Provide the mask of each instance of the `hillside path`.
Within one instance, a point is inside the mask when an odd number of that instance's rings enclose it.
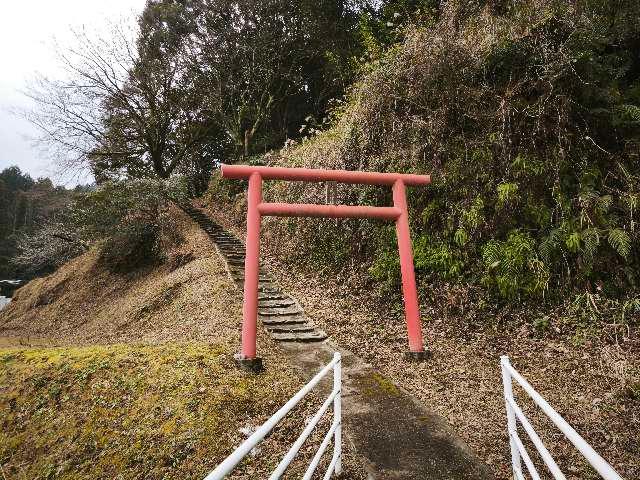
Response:
[[[489,480],[494,478],[488,469],[453,431],[443,418],[430,411],[413,397],[378,372],[374,367],[350,352],[340,348],[324,332],[317,329],[295,300],[284,292],[266,272],[260,271],[260,321],[269,334],[279,342],[283,353],[291,364],[299,368],[308,380],[323,366],[330,361],[335,351],[341,351],[343,358],[343,420],[345,441],[350,442],[364,462],[364,466],[370,479],[437,480]],[[189,206],[183,206],[184,211],[206,231],[227,266],[228,272],[238,287],[242,290],[244,255],[241,250],[242,242],[215,222],[202,210]],[[329,379],[322,387],[329,393],[331,387]]]

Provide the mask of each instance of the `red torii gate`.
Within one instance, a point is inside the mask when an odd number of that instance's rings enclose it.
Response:
[[[256,344],[258,305],[260,230],[262,216],[351,218],[369,218],[395,221],[398,243],[409,346],[409,359],[420,360],[427,356],[423,343],[412,253],[405,186],[424,186],[431,183],[430,175],[422,175],[333,170],[234,165],[221,165],[222,177],[230,179],[248,179],[247,223],[242,338],[242,348],[238,361],[252,363],[256,361]],[[270,203],[262,203],[262,180],[274,180],[320,182],[334,182],[354,184],[391,186],[393,193],[393,207]]]

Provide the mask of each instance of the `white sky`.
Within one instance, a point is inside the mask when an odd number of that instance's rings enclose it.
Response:
[[[134,16],[142,11],[146,0],[0,0],[0,170],[15,164],[35,178],[42,176],[54,176],[56,169],[51,160],[37,148],[33,147],[31,138],[37,135],[37,131],[27,122],[10,113],[10,109],[29,107],[29,101],[20,92],[36,71],[54,78],[58,71],[52,48],[53,38],[63,45],[70,40],[70,29],[85,26],[89,29],[100,29],[106,19],[116,20],[126,16]],[[73,179],[56,176],[55,183],[76,183]],[[75,181],[88,181],[84,178]]]

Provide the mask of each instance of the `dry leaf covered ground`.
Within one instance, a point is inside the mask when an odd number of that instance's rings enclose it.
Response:
[[[11,305],[0,314],[0,466],[6,479],[47,478],[181,478],[201,478],[234,450],[250,430],[265,421],[304,384],[302,377],[281,359],[276,343],[262,333],[259,341],[268,372],[258,376],[239,372],[232,363],[238,347],[241,316],[241,293],[235,288],[208,239],[181,211],[174,212],[186,242],[168,254],[168,262],[127,276],[113,274],[100,267],[95,251],[77,258],[48,277],[31,282],[18,292]],[[322,402],[312,395],[289,416],[260,447],[259,454],[251,457],[230,478],[266,478]],[[304,446],[286,478],[299,478],[328,428],[329,416]],[[357,460],[346,445],[344,464],[347,478],[365,478]]]
[[[513,329],[497,329],[492,319],[476,319],[472,326],[452,313],[441,299],[422,306],[424,335],[434,358],[421,364],[406,363],[401,355],[407,348],[403,314],[398,305],[384,303],[371,285],[363,285],[360,278],[336,278],[327,274],[304,271],[292,264],[269,255],[269,240],[266,234],[263,260],[284,288],[297,298],[307,313],[342,347],[350,350],[375,366],[431,409],[448,420],[454,429],[491,468],[499,479],[510,479],[510,461],[499,359],[501,355],[509,355],[512,363],[547,400],[625,479],[640,479],[640,349],[637,332],[632,332],[625,343],[614,344],[593,340],[577,344],[565,336],[539,337],[526,325]],[[599,478],[566,440],[516,387],[516,397],[569,479]],[[228,228],[243,236],[241,223],[211,208],[212,215]],[[540,472],[545,472],[545,466],[536,460]]]

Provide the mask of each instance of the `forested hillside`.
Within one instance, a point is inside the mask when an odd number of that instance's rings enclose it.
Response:
[[[27,236],[40,229],[45,222],[56,222],[56,217],[70,201],[73,193],[62,187],[55,187],[49,178],[34,180],[28,175],[21,172],[18,167],[11,167],[0,172],[0,279],[6,278],[21,277],[35,273],[44,273],[48,270],[44,264],[41,270],[35,272],[12,261],[19,252],[18,244]]]
[[[562,313],[579,317],[581,323],[625,323],[636,319],[639,262],[636,220],[639,194],[637,161],[640,129],[640,5],[634,1],[582,0],[574,3],[551,0],[503,1],[462,0],[450,2],[427,0],[371,2],[322,1],[318,2],[191,0],[150,0],[135,26],[113,25],[112,46],[81,31],[75,45],[60,54],[69,74],[64,80],[39,79],[30,93],[40,107],[29,116],[67,165],[91,167],[99,184],[145,178],[184,177],[191,195],[202,194],[219,163],[249,162],[277,165],[430,173],[434,185],[410,193],[416,267],[424,293],[460,288],[480,309],[535,304],[544,311],[562,306]],[[282,249],[313,269],[353,267],[389,295],[398,291],[399,270],[393,228],[367,221],[315,222],[276,222],[268,227]],[[334,202],[366,204],[389,204],[390,193],[372,188],[356,190],[339,187]],[[325,198],[324,188],[288,184],[269,187],[266,196],[303,201]],[[242,198],[242,189],[214,179],[209,194],[222,205]]]
[[[640,10],[638,2],[575,2],[532,1],[485,5],[451,1],[426,20],[411,22],[402,39],[368,64],[340,107],[334,111],[332,127],[259,161],[273,165],[432,173],[433,186],[410,192],[416,267],[425,293],[436,292],[446,297],[463,295],[488,314],[498,305],[537,305],[533,315],[542,329],[549,326],[540,311],[562,303],[568,308],[562,312],[584,327],[600,322],[628,324],[637,322],[638,236],[636,221],[638,196],[638,145],[640,130],[640,32],[637,21]],[[326,223],[276,220],[268,225],[282,255],[295,251],[293,258],[314,268],[355,266],[362,274],[383,282],[388,292],[398,292],[399,268],[393,227],[367,221]],[[325,201],[325,187],[288,183],[267,188],[266,197],[299,201]],[[390,193],[375,188],[338,188],[337,203],[390,204]],[[213,191],[229,198],[236,193],[215,182]]]

